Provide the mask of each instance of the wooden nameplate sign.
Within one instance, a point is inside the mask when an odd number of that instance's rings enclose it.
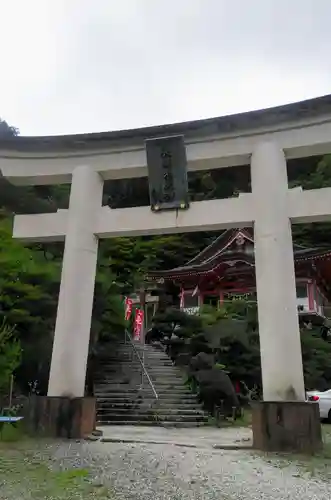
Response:
[[[151,139],[145,141],[147,160],[151,209],[156,212],[164,210],[186,210],[189,206],[186,151],[183,135]]]

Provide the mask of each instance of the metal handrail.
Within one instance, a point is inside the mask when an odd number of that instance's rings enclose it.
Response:
[[[147,371],[144,363],[141,358],[137,349],[133,341],[131,336],[127,330],[125,330],[125,334],[128,338],[139,361],[143,371],[154,394],[155,399],[158,399],[158,395],[156,391],[153,383]]]

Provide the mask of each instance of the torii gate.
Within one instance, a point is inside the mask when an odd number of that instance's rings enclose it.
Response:
[[[255,264],[264,402],[304,402],[305,396],[296,296],[294,265],[292,246],[291,222],[298,223],[331,220],[331,188],[304,191],[300,188],[288,189],[286,161],[282,143],[277,136],[269,133],[268,137],[259,136],[250,153],[252,193],[242,194],[237,198],[196,202],[187,211],[152,213],[149,207],[118,209],[102,208],[103,175],[91,165],[77,165],[72,171],[70,202],[68,210],[59,210],[56,214],[15,215],[13,237],[34,241],[55,241],[65,239],[62,274],[48,392],[48,397],[61,397],[69,395],[78,398],[83,398],[91,321],[99,238],[212,230],[234,227],[254,226]],[[4,175],[11,180],[15,177],[14,170],[0,156],[0,165]],[[32,177],[32,183],[39,183]],[[28,168],[25,175],[29,176]]]

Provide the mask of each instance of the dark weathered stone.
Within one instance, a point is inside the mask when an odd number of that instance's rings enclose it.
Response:
[[[232,383],[227,373],[220,369],[213,367],[214,368],[200,370],[195,372],[194,376],[199,385],[199,394],[203,402],[205,407],[209,412],[213,413],[216,408],[221,408],[225,415],[231,415],[233,408],[239,408],[239,402]]]
[[[195,356],[191,359],[190,366],[192,372],[194,372],[202,370],[208,370],[212,368],[214,366],[215,362],[215,357],[213,354],[203,353],[205,352],[201,352]]]
[[[25,413],[25,423],[28,433],[34,435],[41,435],[49,437],[58,437],[79,439],[91,433],[95,428],[95,398],[86,397],[82,398],[54,397],[42,396],[32,396],[29,400],[26,406]]]
[[[289,451],[303,453],[313,454],[322,448],[322,441],[320,417],[318,405],[313,403],[285,401],[287,402],[257,402],[253,404],[252,420],[253,436],[253,444],[254,448],[266,451]]]
[[[175,136],[166,138],[150,139],[146,140],[146,149],[149,181],[150,201],[152,210],[156,211],[188,208],[189,204],[188,191],[187,168],[185,144],[183,136]]]

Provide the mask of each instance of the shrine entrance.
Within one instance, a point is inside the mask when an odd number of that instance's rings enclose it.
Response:
[[[85,379],[99,238],[219,230],[231,227],[254,227],[254,240],[263,390],[263,400],[255,410],[254,438],[256,446],[265,449],[296,446],[296,436],[307,433],[306,445],[314,449],[320,445],[320,428],[317,406],[306,403],[300,342],[292,245],[291,223],[331,220],[331,188],[304,191],[300,188],[288,189],[286,159],[331,152],[331,95],[321,98],[272,109],[195,122],[128,131],[65,137],[31,138],[19,137],[1,142],[0,148],[0,170],[11,183],[33,185],[71,183],[69,209],[50,214],[20,215],[15,217],[13,236],[28,241],[52,241],[65,239],[61,284],[47,399],[75,398],[81,417],[80,431],[92,424],[90,419],[84,416],[91,402],[86,402],[84,397]],[[204,170],[250,164],[252,191],[234,198],[190,203],[187,186],[187,170]],[[151,207],[112,209],[102,205],[103,180],[145,176],[149,175]]]

